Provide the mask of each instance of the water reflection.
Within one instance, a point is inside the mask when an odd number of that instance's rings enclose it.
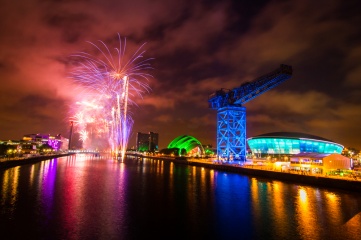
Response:
[[[40,168],[38,173],[34,173],[38,176],[38,181],[37,191],[40,205],[39,207],[43,210],[41,214],[43,215],[46,220],[43,222],[47,223],[53,214],[53,209],[55,189],[55,185],[57,166],[57,158],[52,160],[40,162]],[[48,226],[43,226],[46,227]]]
[[[287,206],[287,195],[284,194],[288,190],[283,188],[287,187],[283,184],[279,182],[274,182],[272,185],[271,199],[273,199],[271,207],[273,210],[273,214],[275,219],[272,223],[278,223],[272,227],[275,229],[278,229],[278,235],[281,239],[285,239],[289,238],[289,233],[288,229],[292,228],[292,224],[291,226],[288,218],[288,214],[289,214]]]
[[[300,234],[302,239],[319,239],[319,232],[323,230],[318,228],[318,222],[322,219],[318,219],[317,210],[316,206],[312,204],[314,199],[314,194],[313,189],[303,188],[299,188],[298,193],[296,200],[296,220],[298,224],[297,230]]]
[[[327,218],[328,218],[332,225],[338,226],[343,224],[342,221],[341,208],[340,204],[341,200],[339,196],[334,193],[330,192],[325,192],[325,206],[323,206],[325,209],[325,213],[327,214]]]
[[[339,191],[334,191],[263,179],[198,167],[177,164],[151,159],[130,159],[120,162],[109,159],[77,155],[45,161],[35,164],[12,168],[0,171],[1,189],[1,207],[2,231],[11,232],[15,238],[70,239],[142,239],[144,232],[149,237],[168,238],[167,232],[173,232],[180,239],[359,239],[361,235],[361,195]],[[24,231],[18,232],[19,226]]]
[[[18,200],[18,193],[17,195],[18,187],[19,167],[15,167],[5,170],[5,171],[2,178],[1,201],[1,206],[7,206],[7,208],[0,208],[3,211],[9,211],[10,216],[12,214],[15,207],[15,204]]]

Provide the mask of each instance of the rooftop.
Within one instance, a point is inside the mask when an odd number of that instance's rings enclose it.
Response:
[[[266,137],[269,138],[273,137],[280,138],[304,138],[318,140],[322,141],[333,142],[333,141],[317,136],[309,134],[297,132],[273,132],[271,133],[267,133],[263,134],[253,137],[254,138]]]

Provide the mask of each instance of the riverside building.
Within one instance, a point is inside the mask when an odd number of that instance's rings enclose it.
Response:
[[[263,134],[246,139],[252,154],[248,158],[248,162],[253,162],[251,164],[264,165],[275,170],[279,170],[284,171],[288,170],[303,171],[313,173],[322,173],[324,174],[350,170],[353,168],[351,159],[341,155],[344,146],[340,144],[324,138],[308,134],[295,132],[275,132]]]
[[[154,132],[144,133],[139,132],[137,133],[136,142],[136,150],[139,152],[154,152],[158,151],[158,144],[159,134]]]

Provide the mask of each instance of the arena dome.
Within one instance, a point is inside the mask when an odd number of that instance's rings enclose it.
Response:
[[[185,151],[187,155],[202,155],[204,154],[204,150],[202,144],[195,138],[191,136],[187,135],[183,135],[176,138],[168,145],[168,149],[185,149]]]
[[[303,133],[293,132],[275,132],[271,133],[268,133],[249,138],[247,140],[248,145],[254,154],[288,154],[311,153],[323,153],[327,154],[336,153],[341,154],[344,147],[342,145],[321,137],[316,136]]]

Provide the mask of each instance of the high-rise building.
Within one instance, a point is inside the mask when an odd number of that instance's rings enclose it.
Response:
[[[147,133],[143,133],[139,132],[137,133],[136,144],[136,150],[139,152],[154,152],[158,150],[158,140],[159,136],[158,133],[151,132]]]

